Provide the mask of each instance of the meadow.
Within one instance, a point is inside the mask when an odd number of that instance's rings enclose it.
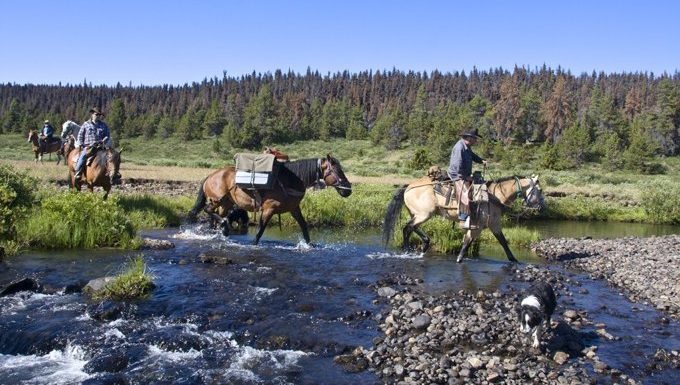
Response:
[[[511,167],[504,167],[492,160],[484,175],[487,180],[509,175],[539,174],[548,209],[540,213],[525,212],[518,206],[509,211],[509,217],[542,218],[595,221],[611,221],[680,224],[680,158],[657,158],[667,171],[659,175],[648,175],[605,169],[598,164],[586,164],[577,170],[558,171],[538,169],[531,159]],[[377,228],[381,226],[385,209],[396,187],[424,174],[425,170],[412,167],[415,151],[408,147],[390,151],[364,140],[332,140],[328,141],[305,141],[277,147],[295,159],[324,156],[329,153],[340,160],[347,175],[354,185],[352,197],[343,199],[331,189],[308,194],[302,205],[304,215],[311,227]],[[82,222],[51,224],[70,209],[77,210],[96,204],[67,194],[64,188],[56,188],[54,184],[64,184],[67,174],[65,165],[56,165],[56,158],[38,165],[33,162],[30,146],[21,134],[0,134],[0,163],[35,180],[35,199],[43,204],[32,209],[34,213],[19,224],[25,239],[14,242],[25,247],[100,247],[93,240],[107,239],[99,234],[79,234],[77,227],[91,227]],[[214,169],[233,163],[233,155],[241,150],[223,146],[217,138],[183,141],[176,138],[149,141],[139,138],[121,141],[119,149],[123,150],[122,177],[185,182],[198,182]],[[173,197],[151,192],[144,194],[116,194],[115,187],[112,202],[128,222],[115,225],[122,229],[117,239],[104,242],[106,246],[133,248],[138,244],[134,236],[140,229],[159,228],[179,225],[193,204],[194,194]],[[425,230],[433,235],[433,248],[438,251],[451,252],[460,247],[461,234],[446,221],[434,220],[426,224]],[[520,229],[509,231],[507,238],[513,244],[526,244],[537,241],[537,235]],[[296,228],[297,224],[288,214],[280,217],[283,226]],[[50,240],[39,235],[47,231],[63,233]],[[72,206],[58,206],[59,201],[69,201]],[[495,243],[490,233],[482,238]],[[401,244],[400,234],[396,234],[396,244]],[[406,212],[402,211],[402,224],[406,219]]]

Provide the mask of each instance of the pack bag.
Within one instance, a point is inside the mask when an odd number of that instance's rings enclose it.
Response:
[[[263,154],[237,153],[234,157],[236,165],[236,171],[235,182],[238,187],[246,189],[272,189],[278,169],[274,154]]]

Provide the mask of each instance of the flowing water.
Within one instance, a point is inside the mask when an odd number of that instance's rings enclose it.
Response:
[[[151,232],[144,235],[173,241],[175,249],[142,252],[157,286],[149,298],[129,303],[105,302],[101,304],[89,301],[84,294],[63,289],[70,285],[82,285],[91,279],[118,273],[123,263],[139,253],[109,249],[51,252],[28,252],[0,263],[0,288],[17,278],[33,277],[45,287],[44,293],[23,292],[0,299],[0,384],[38,384],[109,383],[126,378],[129,383],[186,384],[258,383],[271,384],[368,384],[380,382],[373,372],[349,373],[333,363],[333,356],[351,351],[357,346],[368,347],[379,334],[375,317],[385,306],[376,302],[375,285],[382,278],[403,274],[423,280],[424,287],[434,294],[465,289],[496,289],[511,284],[501,248],[483,247],[480,257],[457,265],[450,256],[413,254],[382,250],[377,231],[342,232],[312,231],[313,246],[300,243],[298,233],[268,229],[260,246],[250,246],[252,235],[225,237],[194,227]],[[647,306],[631,303],[604,283],[577,276],[588,294],[574,290],[573,307],[588,310],[590,320],[607,323],[607,331],[622,338],[613,342],[597,341],[600,359],[648,383],[680,383],[679,370],[667,369],[650,376],[644,371],[649,357],[659,348],[680,349],[679,323],[659,323],[662,314]],[[591,236],[648,235],[650,229],[642,225],[634,235],[629,224],[622,233],[593,228],[576,232],[571,222],[567,236]],[[566,232],[559,223],[542,223],[538,227],[543,234],[552,235]],[[541,263],[529,250],[515,250],[520,259],[533,263]],[[201,254],[215,257],[218,263],[201,263]],[[658,230],[655,234],[677,231],[678,227]]]

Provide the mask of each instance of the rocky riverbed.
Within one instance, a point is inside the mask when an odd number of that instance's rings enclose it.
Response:
[[[570,307],[571,286],[573,282],[562,273],[534,266],[510,267],[513,283],[505,290],[469,292],[463,291],[442,295],[432,296],[423,292],[420,285],[404,280],[379,283],[376,288],[379,301],[389,302],[389,310],[380,316],[380,328],[384,335],[375,339],[372,348],[359,347],[352,353],[336,357],[336,362],[352,372],[369,368],[377,373],[385,383],[410,384],[571,384],[606,383],[635,384],[640,383],[600,359],[597,354],[598,346],[588,342],[615,337],[608,333],[604,324],[594,325],[585,311]],[[537,280],[550,282],[558,294],[558,305],[551,328],[545,332],[539,349],[532,348],[528,336],[520,333],[517,318],[517,307],[522,298],[521,288]]]
[[[540,242],[534,246],[534,251],[548,259],[561,261],[568,267],[585,271],[594,278],[606,280],[623,291],[633,301],[653,304],[657,309],[676,319],[680,319],[680,234],[645,238],[629,237],[617,239],[548,239]]]

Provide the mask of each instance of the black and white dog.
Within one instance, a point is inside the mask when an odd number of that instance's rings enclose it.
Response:
[[[521,308],[519,312],[520,330],[524,333],[529,333],[533,331],[533,345],[534,349],[539,347],[543,321],[547,321],[547,327],[550,328],[551,318],[556,306],[556,298],[552,286],[547,283],[541,282],[537,282],[530,287],[521,302]]]

